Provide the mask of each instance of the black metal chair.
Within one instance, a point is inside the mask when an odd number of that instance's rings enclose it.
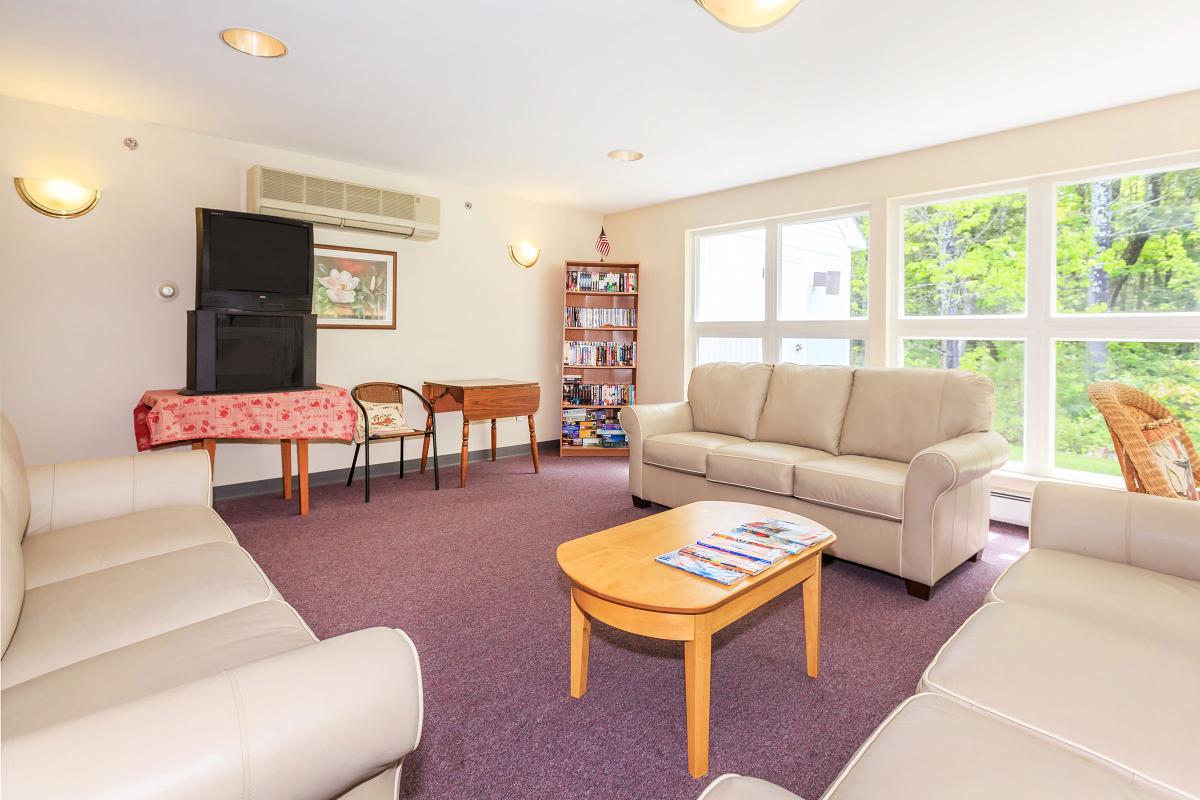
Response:
[[[365,450],[364,468],[365,474],[365,502],[370,502],[370,465],[369,450],[370,442],[399,439],[401,444],[400,461],[400,478],[404,479],[404,445],[406,438],[423,437],[420,473],[425,474],[429,449],[432,442],[435,490],[440,490],[435,417],[432,405],[416,390],[400,384],[385,382],[371,382],[357,385],[351,391],[351,397],[363,415],[364,431],[363,443],[356,443],[349,476],[346,485],[350,486],[353,480],[360,448]],[[427,415],[424,431],[413,428],[381,435],[371,435],[370,420],[364,403],[402,403],[405,392],[411,393],[420,401]]]

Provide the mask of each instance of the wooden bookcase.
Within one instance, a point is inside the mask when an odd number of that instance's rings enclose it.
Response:
[[[596,418],[601,415],[609,422],[617,422],[621,407],[631,404],[619,400],[596,404],[576,404],[568,401],[566,389],[569,382],[575,384],[629,387],[628,393],[636,403],[637,364],[636,359],[640,284],[638,263],[615,262],[567,261],[564,270],[563,335],[563,361],[562,374],[563,398],[561,420],[563,428],[574,423],[582,412],[598,428],[603,422]],[[610,343],[632,347],[633,352],[628,364],[617,366],[572,365],[568,363],[568,345],[573,342]],[[637,286],[627,291],[587,290],[573,288],[572,273],[589,273],[593,281],[609,273],[627,275],[626,287],[633,283]],[[612,457],[628,457],[628,447],[568,444],[568,434],[563,430],[560,434],[560,455],[567,457],[605,456]],[[605,317],[605,310],[616,310],[612,316],[629,315],[629,324],[601,324],[604,319],[584,319],[579,322],[588,324],[571,324],[570,309],[596,310],[595,316]]]

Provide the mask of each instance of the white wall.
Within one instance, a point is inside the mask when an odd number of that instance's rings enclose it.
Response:
[[[870,337],[874,342],[887,340],[884,294],[889,253],[888,204],[902,197],[1178,154],[1194,159],[1200,151],[1200,91],[1165,98],[891,156],[702,195],[606,216],[604,222],[615,259],[637,260],[641,263],[638,401],[649,403],[681,399],[684,395],[686,358],[687,231],[694,229],[808,212],[870,206]],[[869,347],[867,356],[872,364],[884,364],[883,348]]]
[[[558,438],[562,262],[591,255],[600,215],[472,191],[467,187],[348,164],[297,153],[0,97],[0,297],[0,403],[19,431],[30,463],[133,453],[132,410],[144,389],[180,387],[185,383],[186,311],[194,307],[195,207],[245,209],[246,169],[258,164],[436,196],[442,199],[442,237],[429,243],[317,227],[317,242],[398,251],[398,326],[396,331],[323,330],[318,333],[318,381],[346,386],[368,380],[395,380],[418,388],[425,378],[508,377],[541,381],[542,401],[537,423],[541,440]],[[47,218],[26,207],[11,188],[11,177],[63,177],[102,189],[99,206],[87,216],[69,222]],[[217,449],[217,485],[274,477],[279,471],[278,447],[264,444],[223,444]],[[348,467],[350,446],[322,444],[311,447],[311,471]],[[506,244],[524,239],[540,244],[544,253],[535,268],[523,271],[507,259]],[[440,452],[459,449],[460,416],[439,414]],[[525,421],[500,421],[500,446],[529,442]],[[183,291],[175,302],[163,303],[153,289],[163,279],[175,280]],[[484,426],[474,426],[471,449],[484,448],[491,439]],[[398,443],[379,446],[376,463],[398,459]],[[137,137],[141,146],[132,153],[121,144],[126,136]],[[345,136],[370,120],[348,120]]]

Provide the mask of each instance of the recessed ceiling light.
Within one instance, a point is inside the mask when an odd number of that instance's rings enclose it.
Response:
[[[267,33],[243,28],[230,28],[222,31],[220,37],[225,43],[234,49],[246,54],[258,57],[273,58],[280,57],[288,53],[288,48],[281,40]]]
[[[617,149],[607,153],[607,157],[613,160],[631,162],[640,160],[644,158],[644,154],[636,150],[624,149]]]

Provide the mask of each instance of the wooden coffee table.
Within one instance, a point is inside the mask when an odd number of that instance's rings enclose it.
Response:
[[[767,506],[704,500],[560,544],[557,553],[558,564],[571,581],[570,695],[578,699],[586,693],[590,627],[592,618],[633,634],[684,642],[685,686],[689,773],[697,779],[708,772],[711,648],[714,633],[798,584],[803,584],[803,617],[808,676],[819,677],[821,552],[835,540],[833,536],[777,563],[761,573],[728,586],[656,562],[654,557],[695,542],[699,537],[757,520],[773,518],[810,523],[806,518]]]

